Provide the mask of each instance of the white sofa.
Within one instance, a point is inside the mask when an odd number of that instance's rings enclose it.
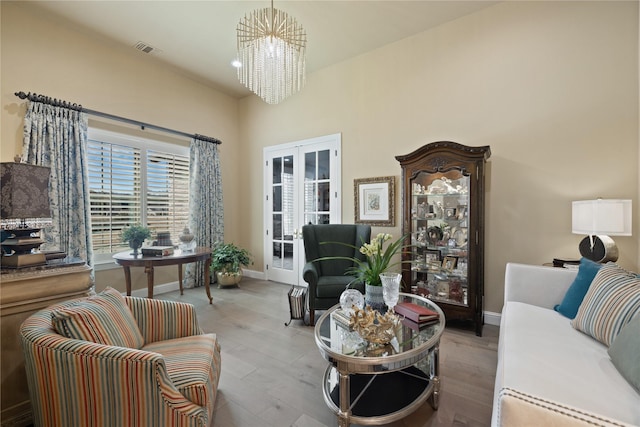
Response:
[[[629,384],[612,363],[605,345],[572,327],[571,320],[554,311],[553,307],[561,302],[567,290],[576,276],[577,270],[510,263],[506,266],[504,305],[501,319],[492,422],[492,426],[617,426],[640,426],[640,394]]]

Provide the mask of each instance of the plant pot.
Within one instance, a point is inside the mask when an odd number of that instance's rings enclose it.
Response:
[[[240,270],[236,273],[216,272],[216,275],[218,284],[218,288],[228,287],[231,286],[235,286],[239,283],[243,276],[242,270]]]
[[[382,286],[373,286],[365,283],[365,304],[369,306],[373,309],[378,311],[382,313],[386,312],[386,307],[383,296],[383,290]]]

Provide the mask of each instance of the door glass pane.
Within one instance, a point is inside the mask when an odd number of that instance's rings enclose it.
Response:
[[[312,180],[312,181],[316,179],[316,152],[305,153],[305,180]]]
[[[318,179],[330,179],[330,150],[324,150],[318,152]]]
[[[274,212],[281,212],[282,210],[282,187],[280,186],[274,186],[273,189],[273,206],[272,208]]]
[[[320,214],[322,215],[318,215],[318,224],[329,224],[330,220],[330,218],[329,214]]]
[[[272,227],[273,231],[273,237],[274,241],[282,239],[282,215],[280,214],[273,214],[273,223]]]
[[[273,249],[271,266],[278,268],[291,270],[293,267],[292,259],[293,253],[293,246],[294,216],[294,155],[288,155],[283,157],[273,158],[273,176],[272,199],[273,221],[272,228],[273,232],[272,239],[272,245]]]
[[[310,224],[314,225],[317,224],[317,217],[315,214],[311,214],[307,213],[306,215],[305,213],[305,224]]]
[[[282,244],[274,241],[273,246],[273,257],[272,266],[277,268],[281,268],[283,264],[282,259],[283,259],[282,254]]]
[[[281,183],[282,165],[282,159],[279,157],[277,157],[272,159],[273,169],[273,184],[277,184]]]
[[[318,211],[325,212],[330,212],[330,184],[327,182],[323,183],[318,183]]]
[[[316,186],[315,182],[304,182],[304,208],[305,212],[316,212],[316,201],[315,192]]]

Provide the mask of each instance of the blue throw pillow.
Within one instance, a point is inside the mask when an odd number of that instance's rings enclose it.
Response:
[[[591,283],[602,265],[583,257],[581,258],[578,272],[574,281],[570,286],[565,295],[562,302],[553,309],[569,319],[574,319]]]

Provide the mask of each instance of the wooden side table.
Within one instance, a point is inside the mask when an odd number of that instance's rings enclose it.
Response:
[[[0,301],[1,333],[2,339],[0,357],[1,388],[0,393],[0,421],[2,426],[22,427],[32,424],[32,415],[19,329],[23,321],[36,311],[66,300],[86,296],[91,293],[91,268],[82,261],[64,261],[42,266],[16,270],[2,270],[0,274]]]
[[[210,274],[208,266],[211,259],[212,248],[204,247],[198,247],[193,251],[183,252],[177,249],[174,254],[166,256],[155,256],[131,255],[130,251],[123,252],[113,255],[115,262],[123,267],[125,276],[127,295],[131,296],[131,278],[130,267],[144,267],[147,275],[147,282],[148,298],[153,298],[154,276],[154,268],[159,266],[174,265],[178,265],[178,271],[180,291],[181,295],[183,294],[182,273],[182,265],[184,264],[202,261],[205,263],[205,288],[210,304],[212,304],[212,298],[210,292]]]

